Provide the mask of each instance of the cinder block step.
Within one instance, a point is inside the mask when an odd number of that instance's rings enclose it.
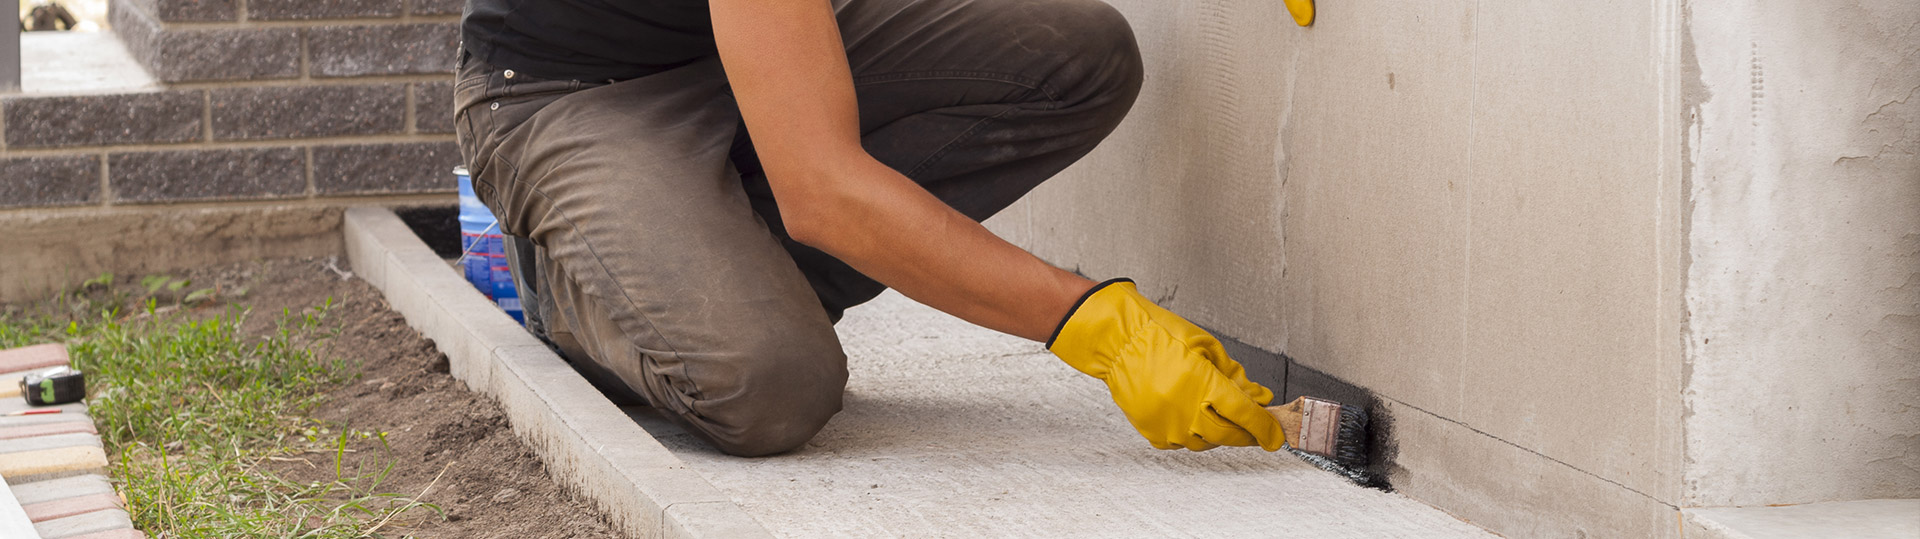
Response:
[[[12,373],[69,364],[69,357],[63,344],[43,344],[4,350],[0,350],[0,372]]]
[[[123,509],[123,503],[116,494],[93,494],[28,505],[23,505],[23,509],[31,521],[36,523],[98,511],[113,509]]]
[[[5,459],[0,459],[0,477],[5,477],[11,482],[18,478],[23,483],[39,477],[49,477],[62,474],[92,472],[104,469],[107,464],[106,456],[100,447],[90,446],[79,446],[8,454]]]
[[[132,529],[133,525],[127,512],[120,509],[108,509],[34,523],[35,528],[44,539],[64,539],[72,537],[123,529]]]
[[[116,492],[110,482],[105,476],[88,474],[33,482],[19,482],[9,481],[13,493],[21,505],[36,504],[72,497],[106,493],[111,494]]]
[[[92,422],[55,422],[43,424],[0,428],[0,440],[6,440],[62,434],[76,433],[95,434],[96,430]]]
[[[98,436],[86,433],[69,433],[4,440],[0,440],[0,455],[24,452],[71,447],[86,446],[101,447],[101,442]]]

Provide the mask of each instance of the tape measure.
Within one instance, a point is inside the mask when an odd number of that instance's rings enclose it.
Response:
[[[22,395],[30,405],[43,406],[78,402],[86,396],[84,372],[62,366],[26,375],[21,381]]]

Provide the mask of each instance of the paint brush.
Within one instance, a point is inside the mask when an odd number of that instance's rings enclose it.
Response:
[[[1311,397],[1300,397],[1285,405],[1265,407],[1267,411],[1281,423],[1289,451],[1320,468],[1341,475],[1358,484],[1365,486],[1374,486],[1374,481],[1367,468],[1369,438],[1367,413],[1363,408]]]

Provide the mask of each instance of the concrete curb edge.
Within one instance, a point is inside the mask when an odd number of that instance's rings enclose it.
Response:
[[[557,481],[586,495],[623,533],[639,538],[773,537],[769,531],[637,425],[561,359],[492,304],[431,251],[390,209],[358,206],[345,211],[343,231],[348,256],[355,274],[383,292],[391,307],[448,355],[451,373],[471,389],[497,398],[515,432],[535,450]]]

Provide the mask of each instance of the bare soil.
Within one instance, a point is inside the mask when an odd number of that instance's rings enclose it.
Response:
[[[385,448],[373,438],[350,443],[345,467],[377,469],[389,461],[394,465],[379,491],[405,494],[444,509],[445,520],[425,509],[411,512],[380,530],[384,535],[429,538],[579,538],[618,537],[599,512],[552,480],[535,454],[514,435],[500,407],[488,397],[471,392],[448,374],[448,358],[393,311],[380,292],[358,278],[342,278],[349,272],[343,260],[322,258],[266,261],[202,269],[188,274],[196,288],[213,285],[227,295],[245,289],[245,296],[231,299],[254,309],[242,331],[253,336],[275,331],[274,323],[283,309],[298,311],[332,300],[325,325],[339,331],[322,349],[323,356],[348,360],[359,377],[332,392],[312,416],[359,430],[387,432]],[[326,482],[334,479],[333,455],[309,454],[305,460],[274,462],[270,470],[291,480]]]

